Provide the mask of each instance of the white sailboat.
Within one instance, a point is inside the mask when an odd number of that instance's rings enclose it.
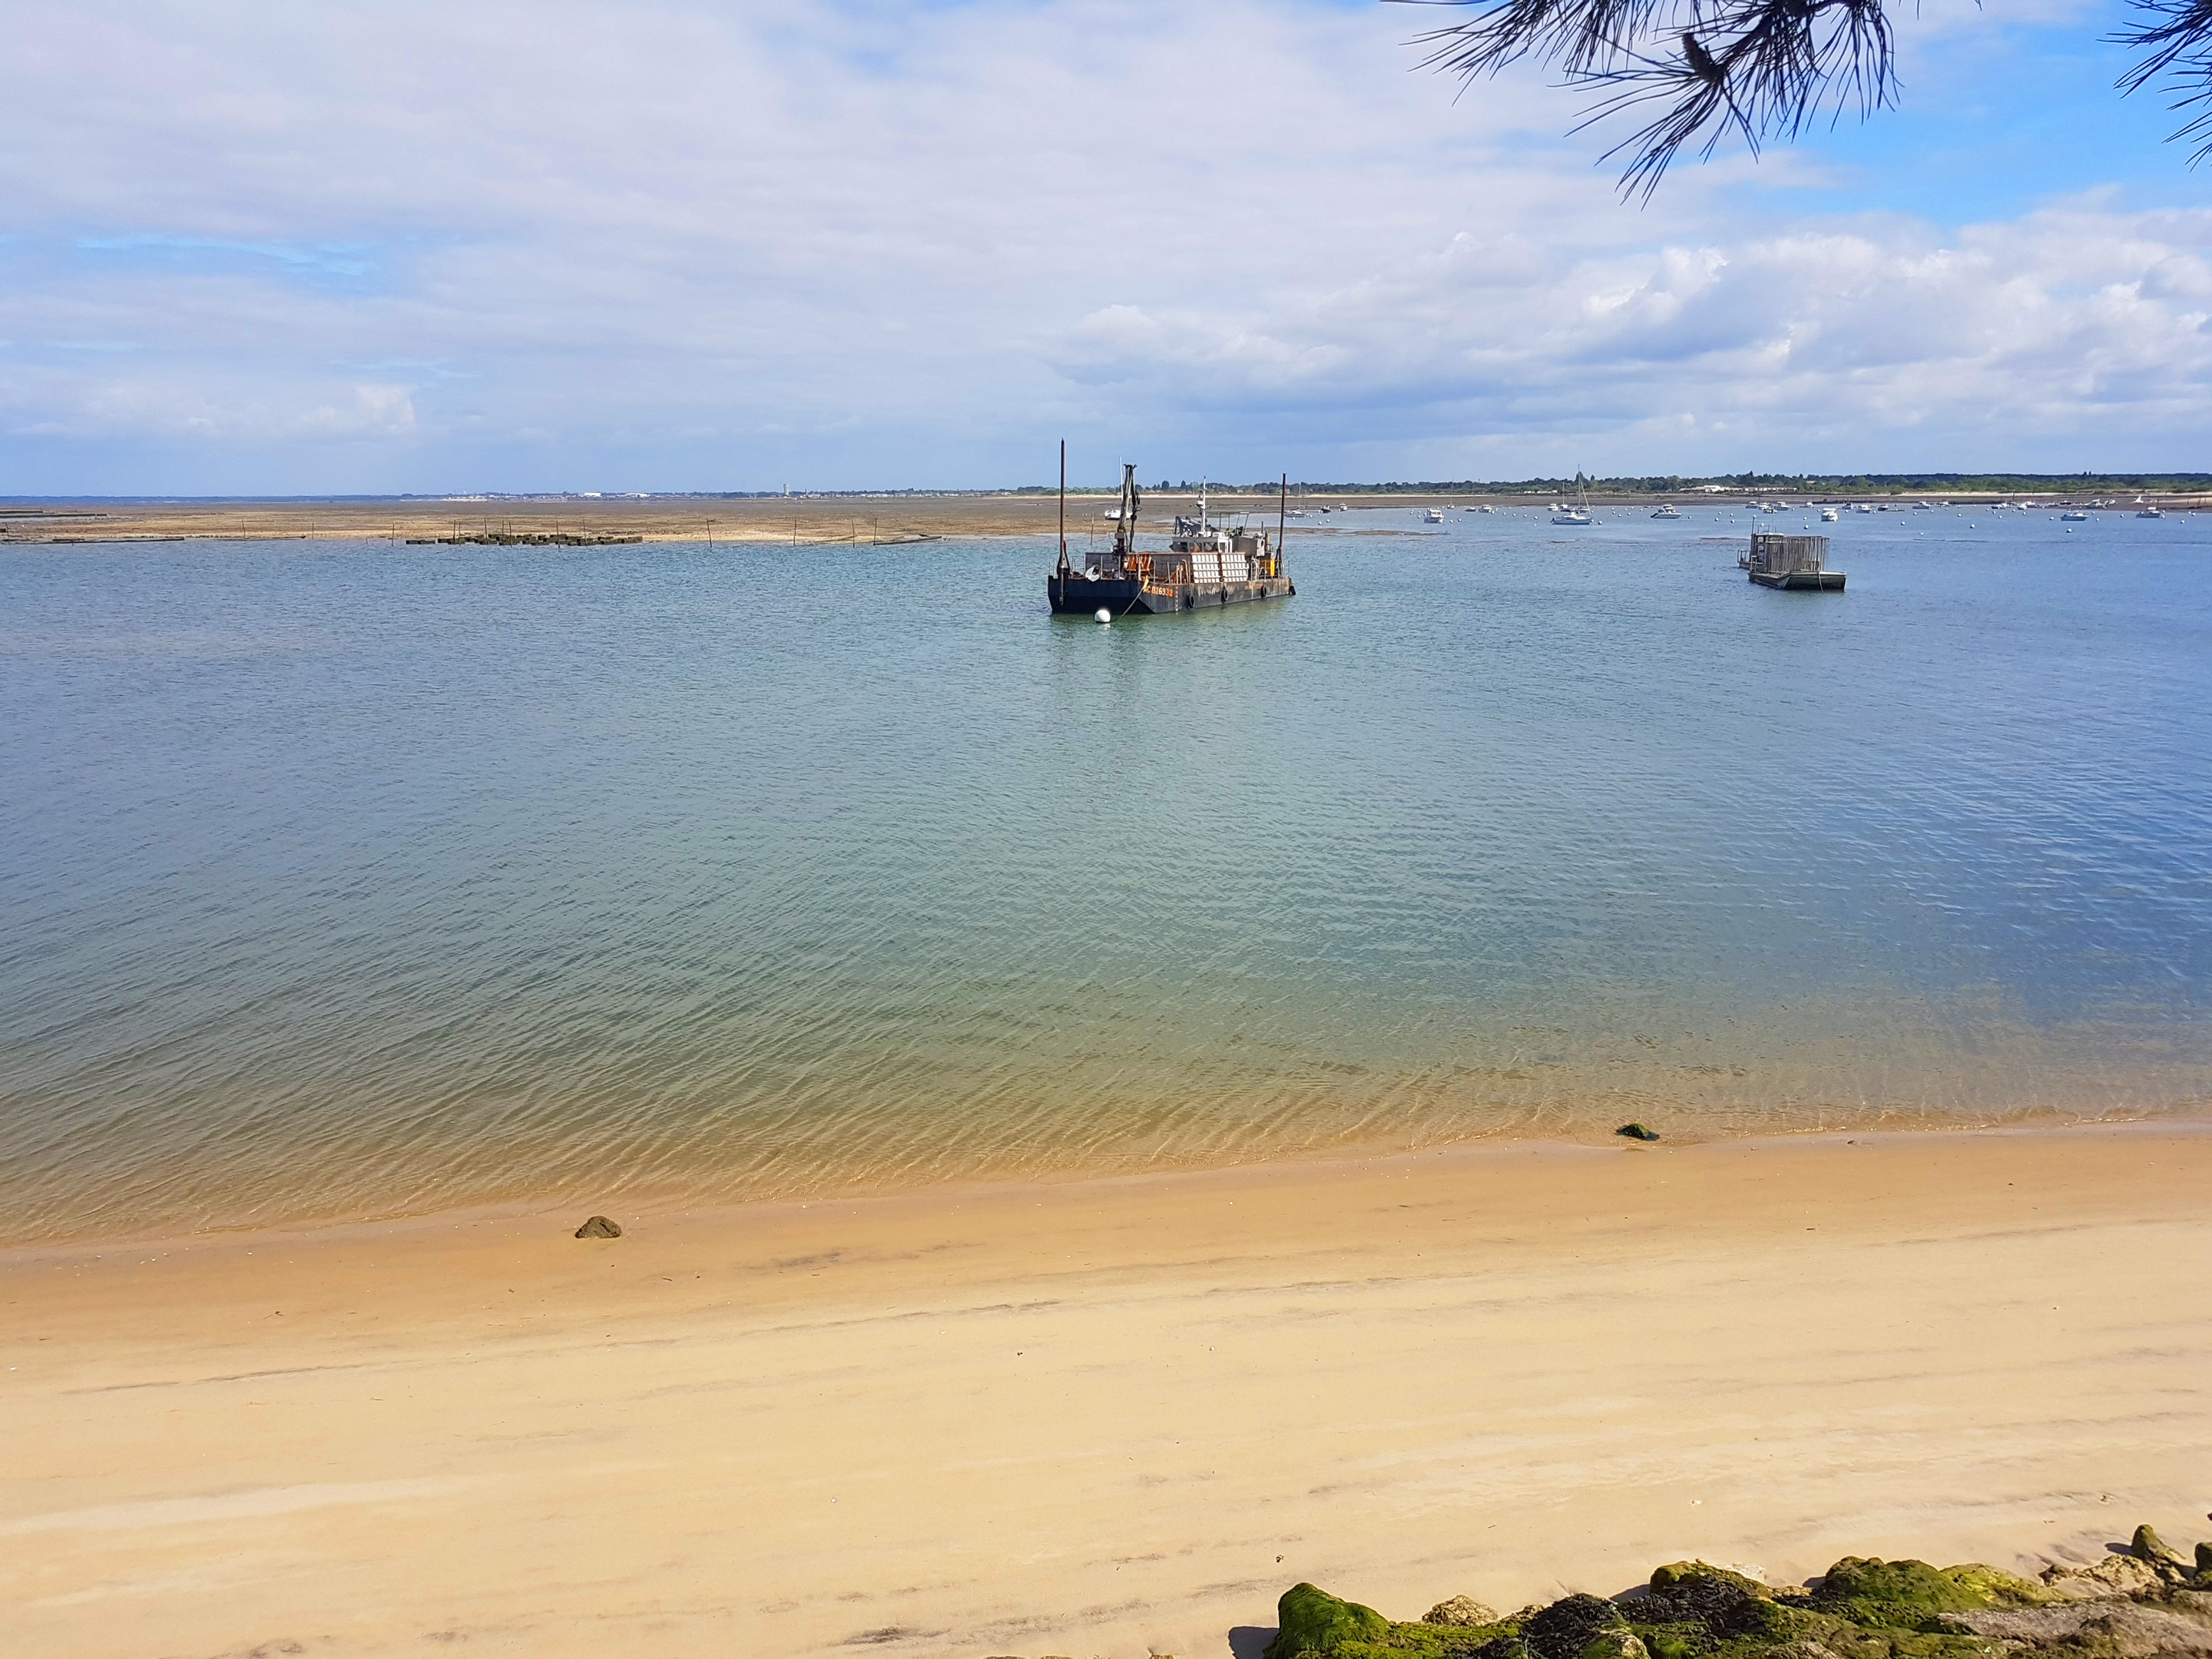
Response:
[[[1588,526],[1591,522],[1587,501],[1587,491],[1579,471],[1577,477],[1577,500],[1572,503],[1563,501],[1555,503],[1550,522],[1555,526]]]

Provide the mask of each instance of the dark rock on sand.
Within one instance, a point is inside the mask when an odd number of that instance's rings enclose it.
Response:
[[[1574,1594],[1545,1607],[1522,1630],[1522,1639],[1536,1659],[1579,1659],[1605,1637],[1628,1634],[1620,1607],[1607,1599],[1585,1594]]]
[[[622,1237],[622,1230],[618,1224],[603,1215],[593,1215],[576,1231],[574,1236],[577,1238],[617,1238]]]
[[[1661,1138],[1657,1132],[1651,1130],[1639,1121],[1632,1121],[1618,1127],[1615,1132],[1616,1135],[1645,1142],[1656,1141]]]
[[[1694,1644],[1771,1632],[1777,1627],[1775,1592],[1769,1587],[1739,1573],[1693,1560],[1658,1567],[1650,1577],[1649,1591],[1629,1608],[1636,1625],[1683,1626],[1682,1631],[1667,1632]],[[1662,1649],[1680,1646],[1680,1641],[1662,1641]]]

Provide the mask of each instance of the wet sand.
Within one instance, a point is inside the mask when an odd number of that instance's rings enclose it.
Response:
[[[0,1419],[8,1425],[0,1590],[9,1650],[45,1656],[305,1654],[1250,1654],[1281,1589],[1303,1577],[1406,1617],[1458,1590],[1506,1607],[1568,1587],[1615,1592],[1660,1562],[1694,1554],[1796,1580],[1847,1552],[2017,1563],[2093,1553],[2142,1519],[2185,1538],[2212,1504],[2212,1126],[2130,1126],[1588,1148],[1525,1144],[1204,1173],[676,1213],[623,1206],[620,1241],[574,1240],[581,1209],[0,1254]]]

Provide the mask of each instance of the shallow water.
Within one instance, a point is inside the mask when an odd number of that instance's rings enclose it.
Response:
[[[1291,544],[1300,598],[1215,615],[1096,624],[1045,615],[1038,541],[847,548],[428,549],[338,542],[4,548],[0,565],[0,1195],[20,1237],[374,1212],[556,1191],[597,1197],[641,1186],[717,1199],[955,1176],[1224,1160],[1358,1139],[1601,1131],[1632,1115],[1674,1133],[2191,1109],[2212,1097],[2212,520],[1894,513],[1831,526],[1844,596],[1766,593],[1733,567],[1751,517],[1700,509],[1679,525],[1608,512],[1589,530],[1553,529],[1539,516],[1357,513]]]

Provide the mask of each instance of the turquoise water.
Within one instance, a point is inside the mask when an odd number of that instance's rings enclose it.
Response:
[[[374,1213],[551,1192],[725,1198],[1017,1172],[1159,1167],[1358,1141],[1600,1132],[1633,1115],[1674,1133],[2201,1109],[2212,1085],[2212,520],[1889,514],[1833,526],[1843,597],[1766,593],[1733,568],[1748,518],[1626,516],[1576,532],[1532,517],[1363,513],[1291,543],[1296,600],[1104,627],[1044,614],[1045,543],[991,540],[899,550],[651,545],[574,550],[428,549],[341,542],[0,549],[0,1205],[31,1236]]]

